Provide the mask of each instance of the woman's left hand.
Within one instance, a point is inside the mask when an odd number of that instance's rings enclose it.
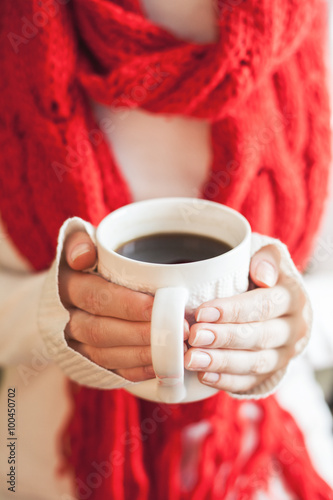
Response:
[[[278,371],[285,368],[293,357],[297,354],[297,342],[306,335],[307,325],[303,315],[303,309],[306,300],[301,288],[296,282],[284,275],[280,268],[280,254],[276,247],[269,245],[258,251],[253,257],[250,264],[250,277],[253,283],[259,287],[236,296],[208,301],[200,306],[196,312],[196,323],[190,328],[189,343],[191,347],[185,355],[185,366],[188,370],[199,371],[198,377],[201,382],[221,390],[233,393],[243,393],[252,390]]]

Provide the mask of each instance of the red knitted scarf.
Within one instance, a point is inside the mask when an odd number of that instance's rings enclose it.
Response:
[[[308,258],[319,221],[325,196],[330,155],[329,111],[322,52],[324,15],[318,15],[320,2],[316,0],[228,0],[218,3],[219,38],[216,43],[201,45],[180,40],[146,19],[138,0],[2,0],[0,8],[1,40],[0,55],[2,60],[0,138],[2,159],[0,213],[15,244],[38,270],[47,268],[53,259],[59,227],[66,218],[76,215],[96,224],[109,212],[131,201],[130,194],[100,130],[113,126],[106,122],[97,125],[91,112],[90,99],[121,108],[125,120],[127,108],[140,107],[154,113],[180,114],[210,120],[213,157],[210,176],[202,191],[202,196],[234,207],[248,218],[254,230],[278,237],[287,244],[297,265],[302,268]],[[255,403],[239,402],[222,393],[204,402],[172,406],[161,406],[140,400],[122,390],[101,391],[70,384],[75,408],[64,439],[67,464],[72,466],[78,489],[77,494],[81,499],[150,500],[254,499],[256,490],[268,490],[269,479],[278,475],[301,500],[327,500],[333,494],[313,469],[304,446],[304,440],[291,416],[281,409],[273,397]],[[211,429],[200,450],[198,473],[193,490],[187,491],[181,479],[183,431],[189,424],[209,420]],[[245,436],[254,431],[259,433],[259,439],[251,449],[244,443]],[[257,414],[251,417],[248,411],[254,406]]]

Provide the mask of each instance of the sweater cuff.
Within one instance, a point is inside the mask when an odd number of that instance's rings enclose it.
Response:
[[[95,243],[95,229],[92,225],[77,217],[66,220],[61,228],[59,233],[56,258],[48,272],[43,286],[41,298],[39,306],[38,323],[39,329],[46,346],[49,355],[68,377],[79,384],[100,389],[114,389],[129,386],[135,384],[127,380],[108,370],[103,368],[89,360],[69,347],[65,339],[64,332],[65,327],[70,318],[69,312],[64,307],[60,299],[58,285],[59,266],[61,261],[64,242],[67,237],[72,233],[76,231],[86,231]]]
[[[307,326],[306,334],[296,343],[295,348],[296,355],[292,359],[286,368],[280,369],[262,383],[249,391],[242,393],[229,393],[230,396],[237,399],[259,399],[267,397],[276,391],[287,372],[292,362],[303,352],[309,341],[312,327],[313,317],[312,309],[309,297],[304,284],[302,276],[297,269],[286,246],[279,240],[253,232],[251,246],[251,257],[262,248],[268,245],[274,245],[279,251],[281,259],[280,264],[280,269],[287,277],[291,287],[294,286],[299,288],[303,295],[304,299],[303,316]]]

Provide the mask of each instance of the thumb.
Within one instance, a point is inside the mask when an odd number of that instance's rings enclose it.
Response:
[[[67,263],[71,269],[76,270],[84,270],[94,266],[97,259],[97,252],[94,244],[89,236],[86,232],[82,231],[78,231],[73,233],[69,235],[65,242],[64,251]]]
[[[250,265],[250,276],[252,280],[257,286],[266,288],[269,287],[273,287],[277,282],[279,277],[280,267],[280,254],[277,248],[273,245],[269,245],[262,248],[252,257]]]

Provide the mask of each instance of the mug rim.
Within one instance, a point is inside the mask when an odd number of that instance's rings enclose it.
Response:
[[[119,208],[110,213],[102,219],[97,228],[96,235],[97,246],[100,246],[105,252],[109,253],[124,263],[129,262],[139,264],[144,267],[151,268],[166,268],[171,270],[184,268],[188,269],[193,268],[200,264],[207,262],[212,263],[218,260],[223,256],[232,256],[242,248],[247,242],[251,235],[251,227],[249,221],[239,212],[234,209],[222,204],[213,201],[200,198],[184,197],[164,197],[162,198],[153,198],[130,203]],[[104,243],[102,239],[102,235],[105,225],[107,225],[109,220],[116,218],[121,216],[123,212],[130,210],[134,210],[138,205],[143,206],[155,205],[160,203],[169,204],[176,204],[184,202],[192,202],[196,203],[200,202],[215,209],[218,209],[228,213],[237,219],[244,225],[245,233],[243,238],[240,243],[226,252],[211,258],[190,262],[174,264],[146,262],[126,257],[120,254],[113,249],[108,248]],[[185,231],[173,231],[181,233]],[[149,233],[153,235],[158,233]],[[188,231],[192,234],[193,232]]]

